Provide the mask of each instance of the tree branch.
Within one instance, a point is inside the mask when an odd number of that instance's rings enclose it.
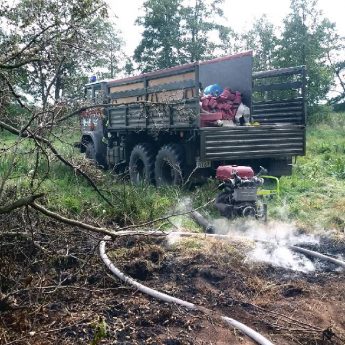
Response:
[[[145,231],[129,231],[131,230],[123,231],[115,231],[102,227],[98,227],[75,220],[67,218],[61,215],[51,211],[40,205],[36,203],[32,203],[30,206],[40,212],[49,217],[71,226],[75,226],[81,228],[104,235],[107,235],[114,239],[114,238],[123,236],[127,236],[132,235],[132,236],[139,235],[148,235],[148,232],[150,235],[163,236],[167,236],[161,231],[153,231],[149,232]]]
[[[11,133],[15,135],[20,135],[20,136],[36,140],[45,144],[54,154],[59,160],[72,169],[84,177],[93,188],[100,196],[109,206],[114,206],[102,193],[96,185],[94,181],[82,170],[79,167],[75,166],[61,155],[51,143],[47,139],[33,133],[27,129],[24,133],[10,125],[0,120],[0,126]]]
[[[43,192],[39,194],[33,195],[27,197],[23,197],[23,198],[17,200],[11,204],[5,206],[1,206],[0,209],[0,214],[10,213],[12,211],[18,208],[31,205],[35,202],[35,200],[44,196]]]
[[[41,61],[42,60],[37,58],[33,58],[31,59],[25,60],[19,63],[10,65],[4,64],[0,64],[0,69],[3,69],[10,70],[19,68],[25,65],[30,63],[35,62]]]

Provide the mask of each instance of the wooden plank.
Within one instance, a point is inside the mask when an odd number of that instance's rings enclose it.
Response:
[[[135,90],[131,90],[123,91],[115,93],[110,94],[110,98],[113,99],[117,99],[131,97],[135,96],[138,97],[144,97],[146,93],[146,90],[144,89],[137,89]]]
[[[148,80],[148,87],[152,87],[164,84],[182,81],[191,79],[195,80],[195,72],[187,72],[189,73],[185,73],[158,78]]]
[[[145,87],[144,82],[136,82],[134,83],[110,87],[110,93],[113,93],[127,91],[131,90],[142,89]]]
[[[163,91],[179,90],[180,89],[194,88],[195,86],[195,80],[191,79],[187,79],[189,80],[178,81],[170,83],[161,84],[156,86],[150,87],[147,90],[148,93],[153,93]]]
[[[149,101],[156,102],[166,102],[168,103],[184,99],[184,94],[185,94],[184,90],[172,90],[170,91],[166,91],[162,92],[154,93],[149,94]]]
[[[134,97],[125,97],[114,100],[113,101],[112,103],[115,104],[124,104],[131,103],[139,101],[143,101],[145,99],[142,97],[136,97],[132,96]]]

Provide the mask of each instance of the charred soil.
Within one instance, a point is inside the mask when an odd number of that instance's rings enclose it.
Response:
[[[34,228],[24,231],[31,236],[1,235],[0,296],[0,344],[164,344],[169,345],[192,344],[255,344],[251,340],[236,330],[224,324],[218,316],[225,315],[247,324],[271,340],[274,344],[335,345],[345,344],[345,282],[344,273],[333,268],[307,274],[294,272],[266,265],[245,262],[244,248],[213,240],[185,240],[169,246],[162,239],[136,238],[123,238],[114,243],[108,244],[108,253],[114,263],[127,274],[148,286],[212,310],[206,313],[188,311],[180,307],[159,302],[123,284],[108,272],[98,254],[99,238],[88,235],[75,228],[62,227],[53,222],[32,219]],[[30,229],[30,224],[23,224],[19,216],[17,225],[21,232],[25,228]],[[11,229],[2,229],[14,233]]]

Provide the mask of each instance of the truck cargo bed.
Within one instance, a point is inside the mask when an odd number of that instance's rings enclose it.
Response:
[[[305,153],[305,129],[303,125],[265,125],[257,127],[245,126],[241,127],[203,128],[200,129],[200,155],[202,160],[232,160],[258,158],[282,157],[304,155]]]

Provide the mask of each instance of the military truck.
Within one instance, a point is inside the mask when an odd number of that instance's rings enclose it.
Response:
[[[128,170],[132,183],[154,183],[158,186],[180,184],[212,175],[218,166],[226,164],[250,165],[256,170],[265,165],[271,175],[279,176],[291,174],[292,158],[305,154],[306,94],[305,84],[306,76],[305,66],[287,68],[253,73],[253,52],[245,52],[234,55],[182,65],[126,78],[113,80],[95,81],[85,86],[85,96],[91,107],[80,114],[82,132],[81,141],[81,150],[87,157],[96,161],[98,165],[116,170]],[[216,118],[220,114],[204,112],[200,100],[203,88],[214,83],[241,93],[242,103],[250,109],[250,115],[248,121],[227,126],[222,125],[222,121],[208,121]]]

